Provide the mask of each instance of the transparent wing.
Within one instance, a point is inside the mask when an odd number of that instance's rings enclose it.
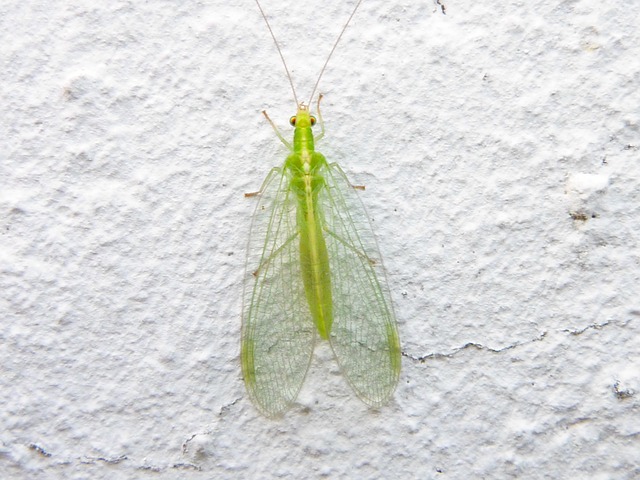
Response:
[[[248,249],[245,283],[241,348],[241,360],[244,379],[249,395],[257,407],[265,414],[272,417],[281,414],[295,399],[302,385],[311,360],[315,337],[315,329],[306,300],[300,270],[299,241],[296,224],[296,202],[282,169],[275,168],[270,173],[263,185],[253,218]]]
[[[326,187],[320,195],[320,204],[325,217],[326,239],[332,275],[332,290],[334,319],[330,337],[331,344],[344,376],[362,400],[371,406],[379,406],[387,402],[393,393],[399,378],[401,359],[399,338],[388,286],[377,244],[363,205],[353,187],[338,164],[329,164],[323,174],[326,179]]]

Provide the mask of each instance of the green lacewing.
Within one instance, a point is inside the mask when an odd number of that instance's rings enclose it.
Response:
[[[378,407],[388,402],[398,383],[401,365],[400,342],[390,294],[378,247],[367,215],[356,190],[365,188],[352,185],[339,165],[328,161],[314,147],[325,134],[320,108],[322,94],[318,95],[316,116],[312,115],[309,107],[328,62],[362,0],[358,0],[325,62],[307,104],[299,102],[281,50],[261,4],[255,0],[280,55],[292,90],[297,112],[289,121],[294,128],[293,142],[287,141],[264,111],[264,115],[289,153],[283,165],[272,169],[258,192],[245,194],[258,200],[251,226],[247,257],[241,341],[241,365],[247,391],[255,406],[268,417],[278,417],[294,402],[302,386],[311,361],[317,339],[329,341],[342,373],[359,398],[368,405]],[[317,123],[321,132],[314,137],[312,130]]]

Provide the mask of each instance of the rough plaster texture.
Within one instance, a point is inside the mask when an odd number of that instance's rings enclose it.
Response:
[[[638,2],[568,1],[446,1],[446,16],[429,1],[365,0],[322,80],[327,136],[318,149],[343,166],[354,183],[368,186],[362,196],[377,233],[396,306],[404,351],[402,379],[391,405],[371,412],[348,389],[326,345],[319,348],[297,404],[279,421],[263,419],[246,398],[238,361],[244,251],[254,202],[242,193],[256,190],[271,167],[283,161],[284,150],[259,112],[264,108],[284,127],[294,105],[274,48],[253,1],[8,1],[0,7],[1,40],[0,170],[0,360],[1,364],[0,463],[3,478],[29,479],[214,478],[640,478],[640,254],[638,246],[640,214],[640,23]],[[301,95],[305,98],[353,2],[264,1]]]

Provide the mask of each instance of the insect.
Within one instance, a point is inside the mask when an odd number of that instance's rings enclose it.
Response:
[[[320,111],[322,95],[318,95],[316,117],[311,115],[309,107],[328,61],[362,0],[358,1],[323,66],[308,104],[300,103],[280,48],[260,3],[255,0],[280,54],[296,102],[297,114],[289,120],[294,129],[293,142],[289,143],[264,111],[264,115],[282,142],[290,151],[283,165],[272,169],[258,192],[245,194],[259,197],[252,223],[248,248],[241,342],[241,360],[243,376],[249,396],[260,411],[268,417],[278,417],[294,402],[306,376],[317,339],[328,340],[344,376],[359,398],[370,406],[377,407],[387,403],[397,386],[401,365],[401,350],[394,312],[376,241],[368,218],[356,190],[365,188],[351,185],[342,169],[335,163],[330,163],[315,149],[314,142],[324,136],[324,125]],[[314,140],[312,128],[317,122],[321,130]]]

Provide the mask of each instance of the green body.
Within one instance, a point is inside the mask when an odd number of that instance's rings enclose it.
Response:
[[[302,385],[309,366],[317,336],[329,341],[344,375],[359,397],[370,406],[381,406],[389,400],[399,380],[401,356],[399,339],[390,296],[376,242],[367,216],[355,190],[337,164],[329,164],[323,155],[315,151],[312,127],[315,121],[305,106],[299,106],[295,121],[294,139],[292,145],[276,132],[291,151],[282,167],[273,169],[262,186],[252,225],[248,251],[243,316],[241,361],[246,387],[254,403],[267,416],[278,416],[294,401]]]
[[[314,150],[314,141],[310,116],[308,110],[299,109],[296,116],[296,125],[293,143],[293,153],[286,159],[285,168],[291,176],[290,187],[297,199],[297,220],[300,248],[300,265],[306,296],[312,317],[322,339],[328,340],[333,320],[332,311],[331,280],[329,259],[323,229],[323,219],[318,204],[318,194],[325,186],[325,180],[320,172],[327,164],[325,157]]]

